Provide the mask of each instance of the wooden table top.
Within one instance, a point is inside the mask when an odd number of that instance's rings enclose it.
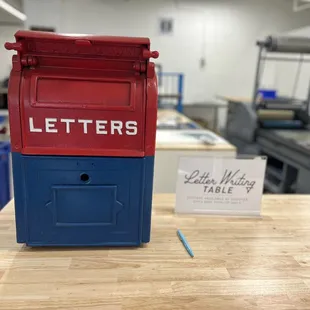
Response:
[[[168,131],[172,132],[171,139],[171,143],[163,143],[157,139],[156,144],[156,150],[169,150],[192,151],[230,151],[235,152],[236,150],[235,146],[234,146],[229,143],[221,143],[213,145],[204,143],[197,139],[197,143],[177,142],[173,140],[173,134],[177,130],[164,130],[159,129],[159,131],[166,131],[168,134]],[[175,110],[167,109],[159,109],[158,112],[158,121],[162,122],[174,120],[179,124],[184,124],[193,123],[195,122],[184,115]],[[178,130],[178,132],[184,132],[184,130]]]
[[[182,114],[175,110],[171,109],[159,109],[157,113],[157,118],[158,120],[164,122],[162,121],[174,119],[180,124],[182,124],[193,123],[194,121],[189,118],[183,114]]]
[[[238,102],[251,103],[252,101],[253,100],[247,97],[241,97],[225,96],[217,96],[217,98],[228,102],[228,103],[231,102]]]
[[[160,194],[154,196],[151,243],[140,248],[30,248],[15,243],[15,230],[13,201],[0,213],[0,310],[21,309],[101,309],[129,310],[156,309],[211,309],[217,310],[264,309],[283,310],[310,309],[310,196],[264,196],[262,218],[207,217],[187,215],[178,216],[173,213],[174,194]],[[195,254],[195,258],[190,258],[176,236],[177,228],[182,229]]]
[[[210,145],[201,143],[193,144],[178,143],[170,144],[166,144],[157,142],[156,145],[156,150],[167,151],[178,151],[176,150],[183,151],[229,151],[234,152],[236,151],[236,147],[228,143],[226,144]]]

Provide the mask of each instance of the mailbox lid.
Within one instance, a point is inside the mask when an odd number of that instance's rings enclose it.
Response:
[[[15,36],[17,44],[17,47],[12,47],[22,54],[35,55],[47,55],[60,56],[69,55],[73,57],[88,57],[97,55],[98,56],[106,58],[125,59],[148,59],[153,56],[143,53],[145,49],[149,49],[150,45],[150,41],[148,38],[130,37],[103,36],[89,35],[62,34],[34,31],[22,31],[16,32]]]
[[[22,154],[79,155],[114,156],[143,157],[145,153],[144,143],[146,110],[145,105],[145,79],[141,76],[102,71],[65,69],[38,68],[34,69],[24,69],[22,74],[20,103],[21,107]]]
[[[61,39],[65,40],[78,39],[82,38],[89,39],[100,42],[113,42],[111,43],[118,42],[143,44],[147,44],[150,42],[149,38],[143,37],[132,37],[110,36],[97,35],[87,34],[64,34],[48,32],[40,31],[34,31],[20,30],[15,33],[16,39],[31,38],[37,39],[39,38],[48,40],[53,39]]]

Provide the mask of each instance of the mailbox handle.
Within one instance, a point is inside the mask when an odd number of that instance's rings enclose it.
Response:
[[[155,58],[155,59],[159,57],[159,52],[157,51],[151,51],[147,49],[144,49],[143,52],[143,57],[144,59]]]
[[[7,50],[12,50],[21,51],[22,49],[22,43],[18,42],[13,43],[7,42],[6,41],[5,45],[4,45]]]

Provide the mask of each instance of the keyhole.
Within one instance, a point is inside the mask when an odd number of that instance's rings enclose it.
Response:
[[[81,181],[85,182],[89,181],[89,175],[85,173],[82,173],[80,176]]]

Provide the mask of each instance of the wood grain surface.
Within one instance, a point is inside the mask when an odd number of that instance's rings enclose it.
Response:
[[[303,310],[310,310],[310,196],[263,196],[263,218],[234,218],[230,217],[180,216],[173,214],[175,196],[168,193],[154,196],[152,227],[152,242],[140,248],[28,248],[15,242],[15,229],[13,201],[0,212],[0,310],[25,309],[99,309],[128,310],[187,309],[238,310],[242,309]],[[176,236],[176,231],[179,227],[189,241],[196,258],[190,258]]]
[[[171,142],[171,144],[156,142],[156,151],[199,151],[204,152],[217,151],[232,152],[236,152],[236,147],[230,144],[231,143],[213,145],[207,144],[200,142],[197,141],[197,144],[176,143],[172,144]]]
[[[171,150],[174,151],[178,150],[183,151],[223,151],[234,152],[236,151],[236,147],[227,142],[226,144],[218,144],[214,145],[203,143],[198,140],[196,144],[190,143],[192,144],[180,143],[174,143],[173,140],[169,144],[165,143],[161,143],[158,141],[156,141],[156,151],[167,151]],[[182,114],[175,110],[167,109],[159,109],[157,115],[158,121],[163,122],[171,120],[175,120],[179,124],[183,124],[194,123],[194,121]],[[172,129],[173,132],[176,129]]]
[[[193,123],[194,121],[189,118],[183,114],[182,114],[175,110],[171,109],[159,109],[157,113],[157,117],[158,121],[163,122],[165,122],[165,120],[177,120],[175,121],[179,124],[184,124]]]
[[[237,97],[227,96],[220,95],[216,96],[218,98],[216,99],[220,99],[229,102],[227,103],[234,102],[238,102],[249,103],[249,105],[252,101],[252,99],[248,97]]]
[[[205,152],[214,151],[221,151],[234,152],[236,151],[236,147],[228,143],[224,144],[210,145],[202,143],[193,144],[179,143],[172,144],[162,143],[156,142],[156,151],[207,151]]]

